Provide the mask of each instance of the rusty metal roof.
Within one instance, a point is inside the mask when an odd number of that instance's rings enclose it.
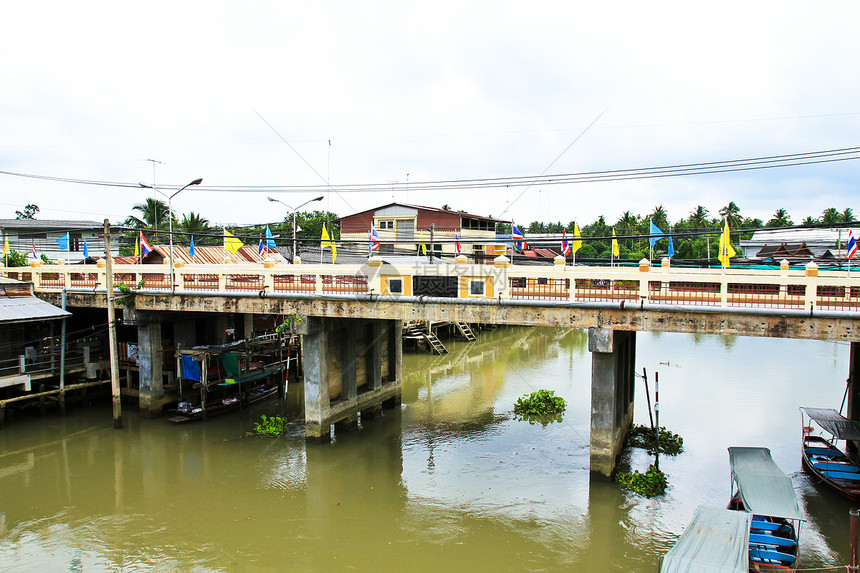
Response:
[[[242,246],[235,255],[229,252],[222,246],[195,246],[195,255],[192,259],[189,253],[189,247],[174,245],[173,250],[175,261],[182,261],[187,264],[209,264],[218,265],[223,264],[228,254],[233,262],[238,264],[253,263],[258,264],[270,259],[277,264],[285,264],[289,262],[275,249],[264,250],[262,256],[258,251],[258,246]],[[169,245],[154,245],[151,253],[144,258],[144,264],[156,264],[169,259],[170,249]],[[140,257],[130,256],[113,258],[115,264],[137,264]]]

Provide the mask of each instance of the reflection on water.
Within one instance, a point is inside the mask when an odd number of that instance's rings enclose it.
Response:
[[[686,452],[675,458],[660,458],[671,485],[665,497],[648,500],[604,482],[589,483],[590,358],[584,331],[541,328],[506,328],[482,333],[475,344],[452,343],[450,356],[404,355],[403,408],[362,424],[360,431],[338,434],[330,445],[306,445],[299,422],[281,439],[240,438],[259,414],[277,412],[275,402],[203,424],[174,425],[125,412],[125,429],[113,431],[109,406],[59,416],[19,418],[0,433],[0,568],[20,570],[95,571],[213,571],[348,570],[656,571],[660,557],[681,533],[698,505],[725,506],[729,497],[728,446],[769,446],[778,465],[791,475],[808,520],[801,535],[803,568],[847,563],[849,502],[811,482],[800,470],[798,406],[839,407],[847,373],[847,344],[668,334],[637,336],[637,369],[660,374],[661,423],[684,437]],[[514,420],[511,408],[518,397],[541,388],[553,390],[569,404],[563,421],[544,427]],[[643,451],[626,453],[623,463],[643,471],[651,460]],[[637,386],[636,422],[648,422],[642,381]]]

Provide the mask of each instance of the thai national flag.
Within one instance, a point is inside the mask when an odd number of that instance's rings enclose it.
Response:
[[[378,234],[374,226],[372,224],[369,234],[369,248],[370,252],[375,252],[379,251],[380,246],[380,242]]]
[[[527,244],[522,233],[515,224],[512,223],[512,237],[515,247],[521,250],[525,250],[527,248]],[[521,243],[521,244],[517,247],[517,243]]]
[[[139,234],[140,244],[142,256],[147,256],[153,249],[146,239],[141,231]]]
[[[566,257],[568,256],[570,249],[570,244],[568,240],[566,238],[566,230],[563,230],[563,234],[561,246],[563,256]]]
[[[32,243],[32,249],[34,260],[38,260],[39,258],[36,251],[35,241],[33,238]]]
[[[461,253],[461,245],[459,241],[459,237],[458,234],[455,234],[455,245],[456,253],[459,254]]]
[[[847,247],[848,251],[847,256],[849,260],[857,253],[858,247],[855,239],[853,235],[853,231],[849,231],[849,237]]]
[[[266,250],[266,243],[261,233],[259,240],[258,249],[258,253],[261,257]]]

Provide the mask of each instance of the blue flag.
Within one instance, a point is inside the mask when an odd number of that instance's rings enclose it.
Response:
[[[85,239],[84,238],[83,247],[83,255],[85,259],[89,258],[88,247]]]
[[[649,239],[652,249],[657,241],[664,237],[664,232],[658,228],[651,220],[650,223],[650,228]]]
[[[69,250],[69,233],[67,232],[66,234],[56,239],[57,244],[59,245],[62,250],[67,251]]]
[[[276,244],[274,240],[273,235],[268,226],[267,225],[265,233],[265,236],[267,240],[267,248],[270,249],[274,249],[276,248]]]
[[[668,238],[669,242],[668,251],[668,257],[670,258],[674,256],[675,252],[672,235],[670,234]]]
[[[193,258],[195,255],[195,249],[193,237],[192,235],[190,242],[189,255]]]

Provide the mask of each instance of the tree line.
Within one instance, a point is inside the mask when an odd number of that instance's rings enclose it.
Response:
[[[719,241],[714,238],[721,233],[725,222],[729,224],[732,242],[736,245],[738,240],[751,238],[754,231],[761,229],[794,227],[794,223],[786,210],[782,208],[776,209],[771,218],[765,222],[758,218],[744,217],[738,205],[732,200],[714,216],[703,205],[698,205],[685,217],[671,223],[666,209],[660,204],[645,216],[626,211],[613,223],[608,223],[602,214],[596,221],[583,225],[577,221],[550,223],[533,221],[525,227],[518,226],[528,239],[528,234],[561,234],[566,231],[569,240],[573,239],[574,228],[578,225],[584,242],[576,254],[578,258],[610,259],[613,230],[618,238],[619,258],[638,260],[649,256],[650,245],[648,237],[651,221],[665,233],[666,237],[656,242],[654,250],[666,254],[671,233],[676,258],[684,259],[716,258],[719,250]],[[832,207],[824,210],[819,217],[808,216],[799,224],[803,226],[830,226],[857,222],[852,208],[846,208],[841,211]],[[509,224],[500,223],[495,230],[500,234],[510,234],[512,230]]]

